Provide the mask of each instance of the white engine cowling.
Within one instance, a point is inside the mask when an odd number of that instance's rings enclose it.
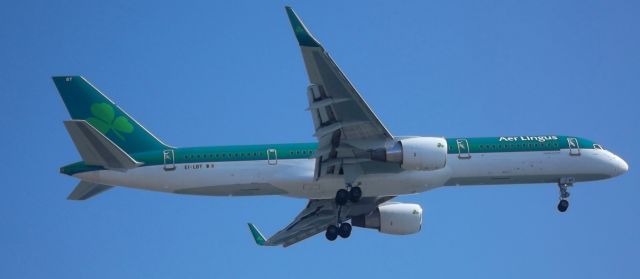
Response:
[[[421,230],[422,220],[422,210],[421,206],[417,204],[399,203],[389,203],[380,205],[377,209],[367,215],[355,216],[351,221],[353,226],[376,229],[383,233],[398,235],[404,235],[416,233]]]
[[[371,158],[376,161],[393,162],[400,163],[402,168],[406,170],[437,170],[445,167],[447,159],[447,142],[445,138],[431,137],[416,137],[414,138],[409,138],[398,141],[395,145],[390,148],[379,149],[372,152]]]

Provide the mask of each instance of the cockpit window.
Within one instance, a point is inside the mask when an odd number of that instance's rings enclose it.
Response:
[[[598,144],[593,144],[594,149],[605,150],[602,145]]]

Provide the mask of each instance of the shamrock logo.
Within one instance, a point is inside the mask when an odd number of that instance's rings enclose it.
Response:
[[[125,139],[122,133],[126,133],[128,134],[133,132],[134,128],[127,118],[123,116],[115,117],[115,113],[113,107],[106,103],[96,103],[91,106],[90,110],[93,116],[87,119],[89,123],[103,134],[105,134],[111,131],[119,138],[124,141]]]

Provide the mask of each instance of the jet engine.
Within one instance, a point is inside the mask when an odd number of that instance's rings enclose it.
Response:
[[[388,234],[400,235],[404,235],[416,233],[421,230],[422,218],[422,210],[421,206],[417,204],[399,203],[386,203],[388,204],[383,204],[369,214],[357,216],[352,218],[351,223],[354,226],[366,228],[376,229],[380,232]]]
[[[447,156],[447,142],[444,138],[432,137],[416,137],[401,140],[395,143],[392,147],[373,150],[371,154],[371,159],[375,161],[390,162],[400,163],[402,168],[406,170],[437,170],[445,167]]]

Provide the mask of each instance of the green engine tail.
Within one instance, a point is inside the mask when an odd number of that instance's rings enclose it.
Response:
[[[128,154],[156,150],[168,149],[168,147],[104,95],[84,78],[80,76],[63,76],[52,78],[61,96],[72,119],[77,120],[85,120]]]

